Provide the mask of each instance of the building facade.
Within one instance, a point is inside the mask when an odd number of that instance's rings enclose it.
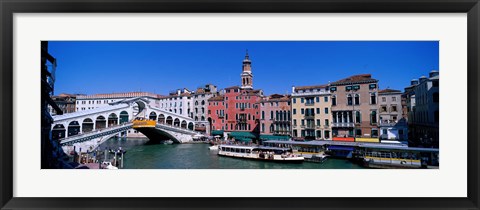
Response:
[[[410,96],[410,102],[414,97],[414,104],[411,104],[412,108],[410,109],[408,122],[409,132],[409,144],[415,146],[434,147],[438,148],[439,144],[439,72],[434,70],[429,73],[429,77],[422,76],[418,81],[418,84],[409,86],[409,89],[412,89]]]
[[[296,139],[319,140],[332,140],[332,132],[331,125],[332,121],[331,98],[328,85],[316,85],[314,86],[306,86],[292,87],[292,94],[291,98],[292,110],[292,138]]]
[[[360,75],[354,75],[344,79],[331,83],[329,89],[331,94],[332,116],[332,125],[333,141],[354,141],[377,142],[379,137],[378,124],[379,117],[378,114],[378,80],[372,78],[370,74],[362,74]]]
[[[272,135],[291,136],[291,96],[289,95],[272,94],[272,95],[265,97],[256,104],[260,107],[260,134],[267,135]]]
[[[403,95],[400,90],[386,89],[378,91],[379,103],[379,117],[380,139],[382,141],[407,141],[408,137],[408,127],[406,118],[403,117],[403,106],[402,101]]]
[[[63,114],[68,113],[72,113],[76,111],[76,100],[77,96],[81,95],[85,96],[82,94],[67,94],[63,93],[56,96],[52,96],[51,98],[63,112]],[[49,105],[48,108],[49,112],[52,116],[57,114],[55,110]]]
[[[184,89],[178,89],[174,91],[171,91],[168,96],[166,96],[160,97],[159,104],[159,108],[164,110],[167,111],[171,112],[187,117],[192,117],[193,115],[192,109],[193,107],[193,99],[192,94],[194,93],[186,88],[182,88]]]
[[[225,88],[221,96],[214,97],[209,100],[209,108],[208,121],[211,122],[212,130],[221,130],[226,132],[232,138],[245,140],[250,139],[257,138],[260,130],[259,127],[259,121],[260,111],[258,103],[263,97],[263,90],[253,90],[253,77],[251,65],[251,61],[247,52],[242,63],[242,73],[240,74],[241,82],[241,86],[234,86]],[[219,122],[223,122],[220,127]],[[222,103],[219,99],[223,99]]]

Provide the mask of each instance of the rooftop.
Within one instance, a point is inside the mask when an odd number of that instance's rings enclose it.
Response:
[[[302,90],[315,89],[319,89],[327,87],[327,85],[323,84],[324,85],[320,85],[304,86],[299,86],[295,87],[295,90]]]
[[[352,84],[363,83],[378,82],[378,80],[372,78],[371,75],[372,74],[358,74],[360,75],[355,75],[339,80],[335,82],[331,83],[331,85],[341,85]]]

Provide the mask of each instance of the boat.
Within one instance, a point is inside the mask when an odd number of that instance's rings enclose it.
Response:
[[[293,153],[291,148],[268,147],[262,146],[256,146],[234,145],[222,145],[224,144],[218,146],[218,155],[221,156],[258,160],[277,162],[294,163],[301,163],[304,161],[304,157]]]
[[[214,146],[210,146],[209,149],[210,150],[218,150],[219,149],[219,145],[212,145]]]
[[[163,144],[168,145],[174,144],[173,143],[173,141],[171,140],[167,140],[163,141]]]
[[[104,161],[102,164],[101,168],[106,169],[117,169],[119,168],[114,166],[110,163],[112,162]]]

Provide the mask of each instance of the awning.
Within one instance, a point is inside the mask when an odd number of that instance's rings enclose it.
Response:
[[[223,135],[224,133],[224,131],[222,130],[212,130],[211,133],[211,135]]]
[[[231,132],[229,135],[228,133],[229,137],[238,138],[248,138],[255,139],[256,137],[257,136],[250,132]]]
[[[354,147],[338,146],[331,145],[327,147],[329,150],[339,150],[352,151],[356,149]]]
[[[262,134],[264,135],[260,135],[260,139],[263,140],[283,140],[285,141],[290,139],[290,136],[278,135],[268,135]]]

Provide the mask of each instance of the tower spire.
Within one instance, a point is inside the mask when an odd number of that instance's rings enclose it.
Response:
[[[246,52],[245,57],[243,61],[241,77],[242,83],[242,89],[253,89],[253,75],[251,69],[251,60],[249,59],[248,50],[247,48]]]

